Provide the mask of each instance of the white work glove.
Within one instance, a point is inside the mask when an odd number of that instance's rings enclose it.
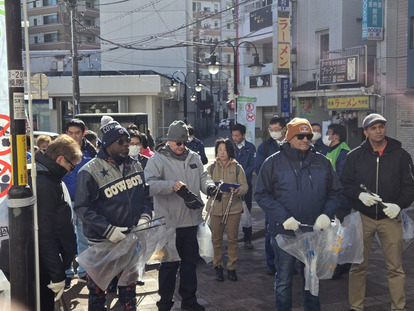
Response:
[[[116,225],[113,229],[112,233],[108,236],[108,238],[111,242],[116,243],[120,242],[122,240],[127,236],[121,232],[129,230],[128,229],[128,227],[116,227]]]
[[[393,219],[398,215],[401,209],[397,204],[391,203],[382,203],[387,207],[383,209],[384,213],[390,218]]]
[[[65,280],[62,281],[57,283],[53,283],[52,280],[49,285],[46,286],[53,291],[55,293],[56,293],[55,301],[58,301],[61,297],[64,291],[65,284]]]
[[[300,224],[294,217],[289,217],[283,224],[283,226],[285,230],[290,230],[294,231],[298,229]]]
[[[368,206],[368,207],[378,203],[379,202],[383,201],[382,200],[377,194],[374,194],[372,195],[366,192],[361,192],[358,198],[361,200],[364,205]]]
[[[150,223],[151,217],[149,214],[145,213],[143,213],[140,218],[137,225],[139,228],[137,229],[141,230],[149,227]]]
[[[314,230],[320,230],[329,227],[331,223],[331,221],[327,215],[325,214],[321,214],[316,220],[314,226]]]

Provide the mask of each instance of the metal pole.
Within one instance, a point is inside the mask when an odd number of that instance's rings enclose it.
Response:
[[[187,76],[185,76],[184,83],[184,120],[185,124],[188,124],[187,117]]]
[[[238,49],[236,48],[234,48],[234,98],[235,120],[235,124],[237,124],[237,104],[238,88],[237,83],[238,85],[238,55],[237,57]]]
[[[4,1],[5,9],[6,34],[7,42],[8,82],[8,91],[9,99],[12,166],[12,185],[8,194],[9,242],[10,276],[11,298],[24,305],[31,310],[35,309],[34,296],[35,298],[33,235],[33,207],[34,199],[32,191],[28,184],[27,163],[26,153],[27,147],[25,124],[24,79],[22,60],[22,41],[20,0],[16,0]]]
[[[72,71],[73,93],[73,97],[74,115],[80,113],[80,97],[79,74],[78,63],[77,40],[77,35],[75,27],[76,17],[76,0],[70,0],[70,7],[71,29],[71,36],[72,58]]]

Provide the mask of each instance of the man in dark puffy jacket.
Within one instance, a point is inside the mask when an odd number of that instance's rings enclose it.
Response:
[[[311,143],[313,135],[311,124],[305,119],[295,118],[287,124],[286,142],[281,145],[281,151],[267,158],[263,164],[258,177],[254,194],[258,204],[265,212],[269,222],[268,230],[273,238],[278,234],[294,235],[294,231],[298,229],[301,224],[313,225],[315,229],[322,229],[329,226],[336,210],[340,206],[342,189],[339,180],[330,163],[324,156],[316,152]],[[275,303],[277,311],[292,310],[292,283],[296,258],[281,249],[274,238],[270,240],[275,253],[276,280],[275,285]],[[319,296],[314,296],[308,291],[303,291],[304,310],[320,310]],[[301,262],[301,271],[303,276],[304,264]],[[301,230],[309,230],[313,229],[305,227]]]
[[[41,310],[50,311],[54,311],[54,293],[58,294],[55,298],[59,298],[63,294],[65,283],[65,271],[70,265],[76,254],[76,241],[74,229],[72,223],[72,217],[71,208],[65,199],[62,182],[63,177],[74,170],[76,164],[80,162],[82,153],[78,145],[73,139],[66,135],[61,135],[50,144],[44,153],[39,152],[35,155],[37,174],[36,184],[37,188],[38,221],[39,233],[39,250]]]
[[[146,185],[142,168],[139,163],[128,156],[130,137],[126,129],[110,117],[104,116],[101,121],[102,125],[101,130],[103,134],[102,147],[97,156],[82,167],[78,174],[74,211],[83,223],[84,234],[88,239],[90,244],[98,243],[107,239],[116,244],[126,238],[125,233],[134,226],[143,224],[150,220],[151,203],[149,197],[149,190]],[[105,310],[106,290],[99,288],[87,274],[87,284],[89,291],[89,297],[88,310]],[[119,300],[123,310],[136,310],[136,282],[129,284],[118,284]]]
[[[201,140],[194,136],[195,134],[195,129],[190,125],[188,125],[188,134],[189,138],[188,139],[187,148],[197,153],[200,157],[203,164],[204,165],[208,163],[208,159],[205,152],[205,148],[203,143]]]
[[[402,230],[400,210],[411,205],[414,199],[414,189],[413,164],[411,156],[401,146],[399,141],[386,136],[386,119],[381,115],[374,113],[367,116],[363,121],[364,134],[367,138],[362,144],[348,153],[346,157],[341,176],[341,181],[344,188],[344,193],[350,201],[353,208],[361,213],[364,243],[364,261],[360,264],[352,264],[349,276],[349,301],[351,309],[359,311],[363,310],[366,286],[366,274],[372,242],[376,233],[378,234],[388,272],[387,277],[391,300],[391,310],[405,310],[405,295],[404,291],[405,275],[402,265]],[[369,192],[360,188],[362,183]]]

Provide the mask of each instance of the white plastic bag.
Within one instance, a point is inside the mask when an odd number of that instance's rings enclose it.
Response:
[[[211,262],[212,261],[214,256],[214,252],[212,242],[212,236],[210,228],[204,221],[198,225],[197,238],[199,246],[199,252],[200,256],[204,259],[207,264]]]
[[[338,264],[352,263],[356,263],[360,264],[363,260],[363,252],[364,248],[363,239],[362,220],[359,212],[355,212],[350,214],[345,217],[343,222],[338,230],[337,237]]]
[[[409,240],[413,238],[414,238],[414,222],[412,218],[408,216],[408,214],[403,210],[402,209],[400,213],[401,215],[403,230],[403,239],[405,240]]]
[[[243,209],[243,213],[241,214],[241,218],[240,223],[241,227],[245,228],[252,227],[251,213],[250,212],[247,207],[247,205],[244,199],[242,199]]]

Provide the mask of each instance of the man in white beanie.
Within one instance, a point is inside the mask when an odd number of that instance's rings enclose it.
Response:
[[[156,217],[164,216],[167,227],[175,228],[176,237],[166,245],[177,251],[181,261],[162,262],[159,272],[159,291],[160,299],[157,303],[158,310],[170,310],[174,304],[173,298],[175,287],[177,270],[180,266],[180,276],[179,293],[182,299],[181,310],[206,310],[197,301],[196,293],[197,285],[196,267],[199,256],[199,248],[197,240],[197,229],[202,220],[202,208],[204,204],[200,199],[200,191],[211,196],[215,193],[216,186],[202,164],[200,156],[186,147],[188,139],[188,130],[186,124],[182,121],[174,121],[169,127],[167,135],[167,143],[160,151],[150,158],[145,169],[145,176],[150,188],[150,192],[154,200],[154,209]]]
[[[367,269],[372,243],[375,235],[378,234],[387,269],[387,276],[391,302],[390,310],[406,310],[405,305],[406,301],[404,289],[405,275],[402,264],[402,255],[403,247],[402,228],[400,210],[409,207],[414,199],[414,192],[413,163],[410,154],[402,148],[402,143],[386,135],[386,120],[381,114],[373,113],[365,117],[362,123],[366,140],[359,146],[349,152],[346,156],[340,179],[344,189],[344,193],[352,205],[352,208],[360,212],[362,221],[364,245],[363,262],[359,264],[352,264],[349,276],[349,301],[351,310],[360,311],[364,309]],[[365,185],[367,191],[361,188],[361,184]]]
[[[74,210],[83,223],[84,234],[88,239],[90,244],[98,243],[107,239],[114,243],[118,243],[126,237],[125,233],[134,226],[144,224],[150,220],[151,206],[148,187],[145,183],[143,169],[137,161],[128,156],[130,137],[126,129],[110,117],[105,116],[101,119],[102,147],[96,157],[83,166],[78,173],[76,191],[75,205]],[[88,310],[105,310],[106,289],[100,289],[87,274],[87,286],[89,290],[89,297]],[[118,284],[119,301],[123,310],[136,310],[136,282],[129,284]]]

